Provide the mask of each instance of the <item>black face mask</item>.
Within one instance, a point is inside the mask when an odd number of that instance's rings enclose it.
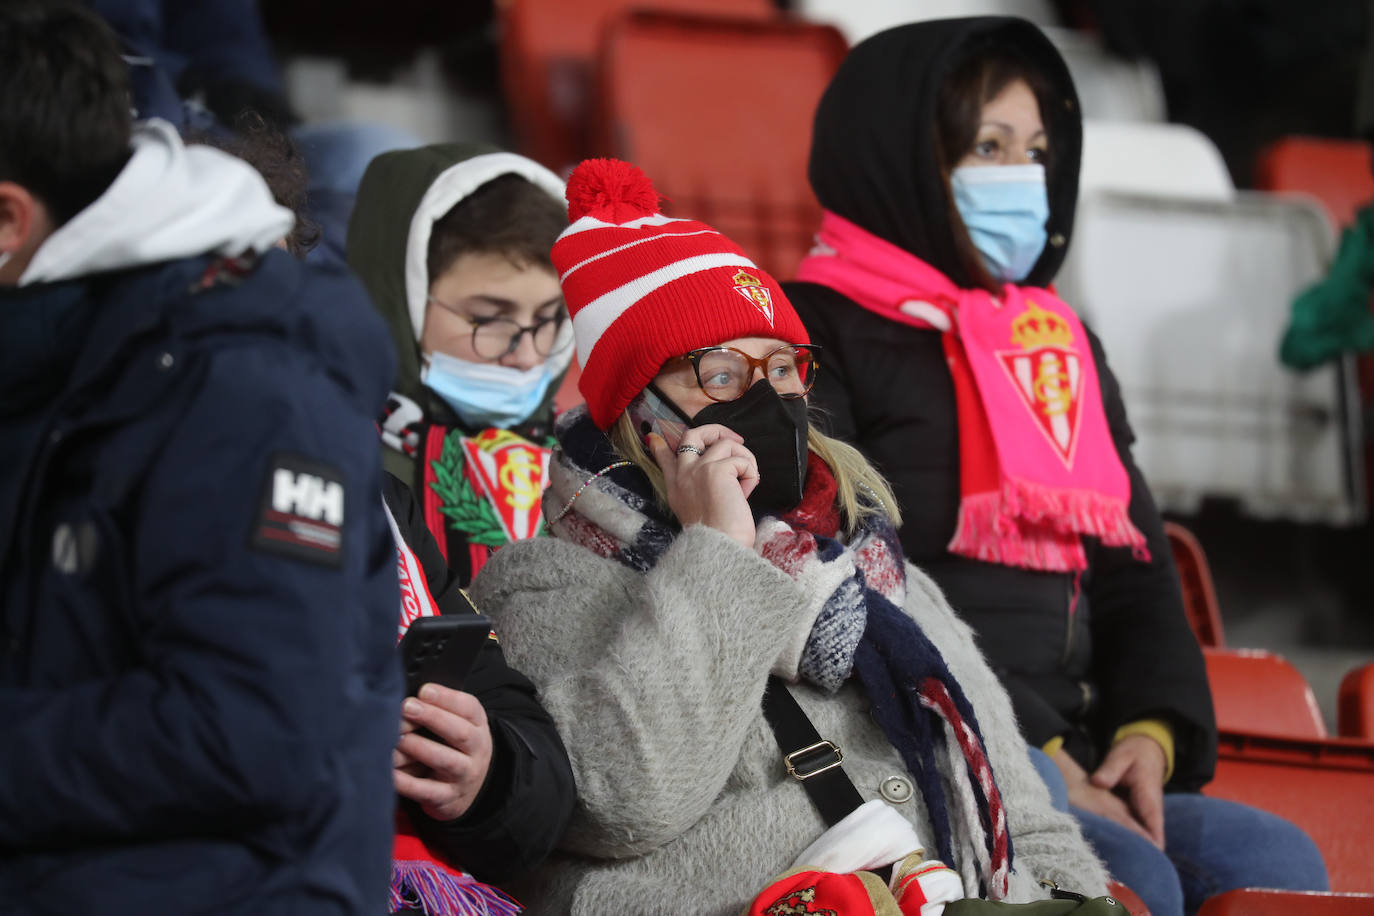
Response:
[[[727,427],[742,437],[744,446],[755,456],[761,481],[747,499],[756,518],[788,511],[796,507],[802,500],[808,460],[807,436],[808,432],[807,404],[804,398],[781,398],[767,380],[760,380],[740,397],[732,401],[712,403],[690,419],[668,398],[660,392],[655,392],[694,428],[713,423]]]

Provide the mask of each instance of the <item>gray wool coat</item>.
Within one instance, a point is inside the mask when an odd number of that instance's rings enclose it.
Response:
[[[821,603],[768,561],[714,529],[694,525],[679,535],[650,573],[640,573],[570,542],[548,537],[513,543],[494,555],[470,590],[479,608],[493,617],[510,663],[533,679],[570,753],[579,795],[572,825],[549,862],[513,891],[532,913],[615,914],[737,914],[827,828],[800,784],[786,775],[775,739],[760,709],[770,671],[796,681],[796,663]],[[1047,790],[1030,762],[1007,695],[977,649],[972,635],[930,579],[909,563],[906,609],[941,652],[975,709],[1005,805],[1015,854],[1009,901],[1042,899],[1041,878],[1089,895],[1104,894],[1106,875],[1070,816],[1052,810]],[[869,714],[863,692],[851,680],[833,696],[803,683],[790,688],[820,733],[843,747],[845,770],[865,799],[879,798],[884,779],[911,775]],[[934,854],[934,833],[919,791],[897,807]]]

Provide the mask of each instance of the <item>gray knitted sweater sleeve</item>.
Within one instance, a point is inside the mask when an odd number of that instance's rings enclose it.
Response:
[[[642,575],[575,545],[546,538],[512,544],[496,554],[473,585],[472,594],[479,607],[493,614],[509,660],[539,685],[541,700],[563,731],[577,781],[579,803],[563,847],[590,856],[618,858],[642,854],[680,836],[707,812],[736,765],[747,731],[758,717],[767,677],[778,660],[780,647],[803,643],[820,609],[785,573],[715,529],[695,525],[681,533],[651,572]],[[519,588],[517,603],[505,590]]]

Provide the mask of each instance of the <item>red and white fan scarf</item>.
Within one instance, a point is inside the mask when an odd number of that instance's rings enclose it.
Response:
[[[393,845],[389,911],[418,910],[430,916],[513,916],[523,910],[519,904],[499,889],[478,881],[470,875],[444,861],[427,848],[404,811],[398,809]],[[423,616],[438,616],[440,612],[432,598],[422,566],[404,539],[390,509],[383,504],[396,547],[401,598],[398,632],[398,642],[412,623]]]
[[[961,289],[924,261],[833,213],[826,212],[816,246],[799,267],[796,279],[828,286],[873,312],[904,325],[939,330],[954,383],[960,441],[961,501],[957,527],[949,547],[953,553],[988,562],[1045,571],[1077,572],[1088,566],[1081,536],[1098,537],[1105,545],[1131,547],[1139,559],[1148,559],[1144,537],[1129,518],[1130,481],[1109,432],[1095,364],[1084,328],[1075,313],[1049,289],[1005,284],[996,296],[983,289]]]

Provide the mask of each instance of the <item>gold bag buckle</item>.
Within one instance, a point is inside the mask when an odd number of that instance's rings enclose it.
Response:
[[[809,746],[790,753],[784,756],[784,761],[788,775],[800,781],[803,781],[840,766],[843,760],[842,748],[830,740],[823,740]],[[829,760],[823,757],[814,762],[819,765],[804,769],[802,758],[819,751],[828,752]]]

